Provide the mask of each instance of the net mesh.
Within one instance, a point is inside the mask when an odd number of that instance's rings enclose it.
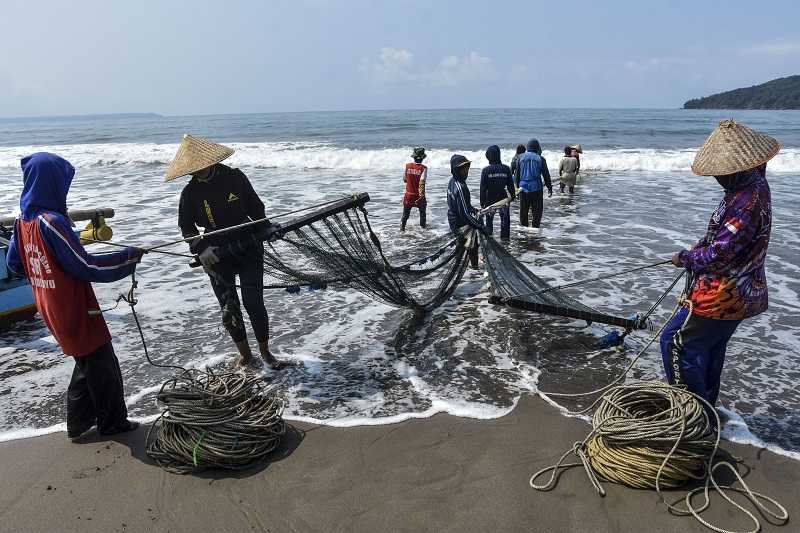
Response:
[[[263,247],[266,288],[340,285],[349,287],[394,306],[426,312],[440,305],[450,297],[462,278],[469,261],[468,248],[477,244],[470,230],[462,236],[444,235],[414,248],[423,257],[412,261],[406,256],[387,257],[377,236],[371,228],[367,211],[364,206],[370,197],[363,193],[335,201],[282,225],[276,234],[278,238],[267,240]],[[637,317],[621,318],[599,312],[555,289],[535,275],[490,236],[480,235],[485,265],[491,284],[491,301],[534,312],[579,319],[633,329],[637,327]],[[230,245],[226,253],[239,256],[253,253],[262,247],[238,241]]]
[[[318,286],[343,285],[394,306],[409,308],[419,312],[429,311],[448,299],[459,283],[467,266],[467,257],[464,239],[446,235],[438,237],[416,248],[424,257],[409,262],[405,256],[387,257],[377,236],[371,228],[365,204],[369,199],[369,195],[361,194],[332,204],[282,225],[279,234],[280,238],[265,242],[263,249],[263,259],[265,270],[265,285],[269,287]],[[224,253],[237,256],[252,253],[254,246],[242,247],[238,242]]]
[[[481,246],[485,265],[491,284],[491,303],[503,304],[516,308],[539,313],[572,318],[622,327],[628,329],[636,329],[639,323],[636,317],[623,318],[603,313],[583,304],[559,290],[555,289],[533,273],[523,264],[515,258],[499,243],[489,236],[481,236]]]

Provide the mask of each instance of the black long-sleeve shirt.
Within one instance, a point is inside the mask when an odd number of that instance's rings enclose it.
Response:
[[[480,205],[484,208],[508,197],[514,199],[516,195],[515,185],[512,179],[512,172],[508,166],[500,163],[494,163],[482,169],[479,192],[480,196]]]
[[[186,185],[181,194],[179,206],[178,223],[184,238],[198,235],[201,227],[206,232],[227,228],[251,221],[265,218],[265,206],[242,171],[218,163],[214,167],[209,181],[202,182],[194,178]],[[239,238],[244,235],[255,233],[258,229],[254,226],[193,241],[190,248],[193,253],[199,253],[211,245],[218,246]]]

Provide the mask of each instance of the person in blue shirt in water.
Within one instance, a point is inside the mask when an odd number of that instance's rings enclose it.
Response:
[[[546,160],[541,154],[542,150],[538,140],[532,138],[527,145],[527,151],[518,160],[517,164],[519,176],[520,216],[520,225],[528,227],[529,214],[532,212],[531,226],[536,228],[540,227],[543,210],[543,190],[545,186],[548,191],[548,197],[552,196],[552,183]]]
[[[506,165],[502,164],[500,148],[496,145],[491,145],[486,152],[486,157],[490,164],[482,169],[480,185],[480,206],[485,208],[507,198],[515,199],[515,187],[512,177],[512,170]],[[501,228],[501,239],[508,239],[510,235],[510,207],[506,205],[496,210],[500,214]],[[494,212],[485,214],[485,229],[490,236],[493,232],[493,226]]]
[[[461,154],[454,154],[451,158],[450,163],[452,176],[448,185],[447,201],[448,209],[447,218],[452,233],[462,236],[462,228],[473,228],[477,231],[484,232],[484,227],[481,221],[475,216],[480,212],[471,205],[469,188],[466,184],[471,162]],[[478,269],[478,253],[477,240],[469,251],[470,264],[473,269]]]

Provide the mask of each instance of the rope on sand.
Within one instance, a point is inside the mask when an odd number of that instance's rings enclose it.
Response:
[[[688,305],[691,317],[692,305],[686,297],[691,281],[689,277],[684,292],[670,316],[615,379],[599,389],[581,393],[541,392],[546,396],[575,398],[602,394],[585,409],[569,412],[574,415],[587,413],[596,407],[592,417],[592,431],[563,454],[554,465],[539,470],[529,480],[530,487],[540,491],[550,491],[557,485],[560,470],[582,466],[590,482],[601,496],[606,496],[600,479],[640,489],[654,489],[670,513],[680,516],[692,516],[706,527],[719,533],[756,533],[761,530],[761,522],[755,514],[732,499],[729,492],[737,492],[747,498],[766,521],[776,526],[785,525],[789,519],[788,511],[775,499],[751,490],[731,462],[717,459],[721,435],[721,422],[715,408],[703,398],[680,386],[674,386],[658,381],[637,381],[619,385],[638,361],[659,337],[683,305]],[[710,497],[712,490],[749,519],[754,528],[743,532],[730,531],[711,523],[701,516],[711,505]],[[683,498],[683,506],[666,501],[661,489],[676,489],[693,482],[700,485],[687,491]],[[715,479],[719,470],[727,470],[740,486],[722,485]],[[545,484],[537,484],[536,480],[548,471],[551,475]],[[699,506],[694,505],[693,500],[701,492],[704,498]],[[573,453],[580,462],[564,462]]]
[[[164,383],[157,396],[158,403],[164,410],[148,431],[146,442],[146,453],[162,468],[172,473],[185,474],[209,468],[240,470],[249,468],[261,462],[278,447],[287,428],[282,415],[286,403],[273,385],[269,384],[265,378],[242,370],[189,370],[179,366],[159,364],[151,359],[142,327],[136,309],[135,289],[139,285],[133,273],[129,293],[119,297],[130,306],[148,364],[156,367],[178,370],[176,376]]]
[[[529,483],[535,490],[546,491],[555,488],[560,470],[583,466],[591,483],[601,496],[606,495],[600,479],[642,489],[655,489],[663,503],[671,513],[681,516],[692,516],[709,529],[722,533],[738,533],[714,525],[700,515],[709,508],[712,488],[741,513],[748,517],[753,526],[747,533],[757,533],[762,527],[757,516],[732,499],[728,492],[738,492],[749,500],[761,516],[773,525],[785,525],[788,521],[788,511],[775,499],[751,490],[730,462],[715,460],[719,450],[720,434],[720,420],[715,410],[706,400],[683,388],[656,381],[642,381],[613,387],[594,403],[597,407],[592,419],[592,430],[583,441],[576,442],[555,464],[540,470],[531,477]],[[683,507],[666,501],[661,489],[679,488],[693,481],[701,484],[685,493]],[[715,476],[719,469],[728,469],[741,486],[720,485]],[[547,472],[552,473],[546,483],[537,485],[536,480]],[[572,452],[579,458],[579,462],[565,463],[566,459]],[[695,506],[692,499],[702,492],[702,505]],[[713,413],[715,425],[709,419],[709,413]]]
[[[205,371],[188,371],[164,383],[157,396],[159,405],[166,409],[149,430],[147,438],[147,454],[167,471],[184,474],[208,468],[239,470],[250,468],[265,459],[267,455],[277,448],[287,428],[282,418],[284,401],[262,377],[240,371],[215,372],[210,369]]]

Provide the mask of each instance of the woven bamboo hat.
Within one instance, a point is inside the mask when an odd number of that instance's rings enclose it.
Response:
[[[194,173],[227,159],[234,153],[233,149],[204,139],[185,134],[182,139],[180,146],[165,175],[165,181],[170,181],[174,179]]]
[[[731,174],[755,168],[767,162],[777,154],[780,146],[777,140],[767,135],[758,132],[733,120],[723,120],[718,125],[699,150],[691,167],[694,174],[702,176],[719,176]]]

